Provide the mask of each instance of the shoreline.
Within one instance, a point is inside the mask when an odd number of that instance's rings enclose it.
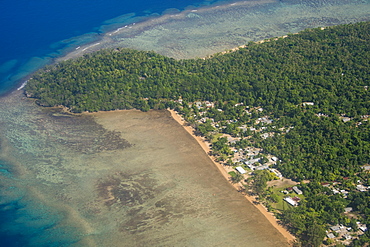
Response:
[[[234,51],[244,47],[249,41],[257,42],[270,37],[280,37],[288,33],[295,33],[310,28],[325,27],[329,26],[368,20],[368,14],[361,12],[356,18],[352,15],[341,19],[335,20],[335,15],[333,21],[320,19],[321,14],[318,16],[310,14],[311,9],[307,12],[302,13],[295,22],[297,23],[300,18],[306,18],[308,22],[299,26],[293,30],[281,28],[276,30],[280,32],[271,32],[271,28],[265,30],[267,23],[257,29],[268,35],[263,35],[262,39],[252,39],[243,37],[255,37],[254,29],[258,24],[246,29],[237,35],[230,44],[230,40],[222,41],[215,40],[215,43],[208,44],[204,47],[211,47],[208,52],[203,53],[198,57],[198,53],[182,52],[190,48],[187,46],[179,47],[177,38],[173,43],[168,42],[164,45],[165,49],[158,51],[155,46],[148,47],[145,42],[133,47],[140,39],[136,39],[136,37],[144,34],[149,30],[154,30],[161,31],[162,26],[170,23],[191,20],[195,15],[214,13],[214,15],[233,10],[248,9],[265,5],[279,3],[277,0],[263,0],[259,1],[253,0],[246,1],[241,0],[237,1],[230,0],[225,2],[220,1],[209,5],[192,6],[192,5],[187,6],[177,12],[171,12],[153,13],[146,15],[133,15],[133,13],[126,13],[127,17],[123,22],[101,23],[98,30],[72,37],[59,41],[64,47],[47,54],[40,54],[35,57],[48,60],[46,64],[52,64],[69,59],[77,58],[100,49],[122,47],[140,50],[144,47],[146,48],[142,50],[152,50],[159,54],[178,59],[197,58],[206,58],[211,57],[215,54],[231,50]],[[19,79],[10,79],[16,83],[8,89],[0,93],[1,95],[18,87],[31,75],[37,70],[45,66],[41,66],[24,75],[24,68],[18,68],[13,77],[20,75]],[[366,5],[362,6],[357,4],[353,10],[358,10],[359,5],[362,11]],[[289,5],[282,7],[279,5],[278,11],[283,11]],[[153,43],[156,37],[151,34],[150,39]],[[172,38],[168,35],[163,38],[165,40]],[[260,31],[256,37],[261,37]],[[184,35],[191,35],[191,33],[184,33]],[[209,37],[210,40],[214,40],[214,37]],[[198,51],[203,47],[197,47]],[[85,35],[89,41],[85,40]],[[296,15],[291,18],[297,18]],[[277,17],[281,18],[281,14]],[[183,51],[175,53],[179,50]],[[201,19],[204,17],[197,17]]]
[[[240,187],[240,183],[234,184],[230,183],[229,175],[222,165],[218,162],[211,156],[208,154],[211,150],[209,143],[205,141],[203,137],[194,135],[193,132],[193,127],[185,125],[186,121],[175,111],[170,109],[166,109],[170,112],[172,118],[179,124],[196,140],[203,150],[218,169],[227,181],[238,191]],[[283,226],[279,224],[276,218],[272,213],[268,212],[266,208],[261,204],[255,204],[256,198],[252,196],[246,194],[242,196],[244,196],[247,200],[250,203],[259,210],[264,217],[270,222],[272,226],[280,232],[283,236],[290,243],[297,239],[293,235],[286,230]]]
[[[146,31],[157,27],[172,21],[182,21],[187,19],[187,15],[199,13],[208,13],[212,11],[221,11],[235,9],[242,7],[254,7],[265,4],[273,3],[277,0],[263,0],[261,1],[230,1],[214,3],[207,6],[200,6],[192,8],[186,8],[177,13],[165,13],[157,15],[141,16],[133,17],[132,22],[122,23],[119,27],[112,30],[108,30],[102,33],[100,38],[91,42],[81,45],[67,53],[56,58],[55,61],[58,62],[77,58],[90,53],[103,49],[115,47],[113,44],[120,42],[115,39],[128,38],[132,38]],[[241,47],[241,46],[234,46],[225,50],[236,49],[236,50]],[[126,47],[118,44],[117,47]],[[174,58],[177,59],[185,59],[183,58]],[[161,53],[156,51],[156,53]],[[171,56],[165,55],[171,57]]]

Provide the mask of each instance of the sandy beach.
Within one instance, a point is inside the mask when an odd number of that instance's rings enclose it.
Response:
[[[245,194],[245,198],[260,211],[273,226],[290,242],[295,240],[296,238],[281,225],[279,224],[277,220],[272,213],[268,212],[266,208],[261,204],[255,204],[256,198],[252,196],[246,195]],[[173,119],[179,123],[199,144],[207,155],[211,152],[210,143],[206,141],[203,137],[194,135],[194,129],[190,126],[186,125],[186,121],[174,110],[169,110]],[[213,156],[209,156],[209,157],[217,168],[218,168],[220,172],[224,177],[227,180],[232,184],[236,190],[239,190],[241,185],[239,183],[233,184],[230,181],[230,176],[226,170],[223,165],[216,161]]]

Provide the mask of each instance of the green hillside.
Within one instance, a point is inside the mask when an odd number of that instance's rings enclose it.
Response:
[[[290,107],[305,101],[313,101],[326,113],[344,113],[352,116],[366,114],[370,105],[368,92],[364,87],[369,83],[369,28],[370,24],[367,22],[350,25],[345,25],[324,29],[306,30],[297,35],[293,35],[261,44],[250,43],[247,47],[236,52],[223,55],[216,55],[209,59],[183,60],[179,61],[150,52],[138,51],[126,49],[104,50],[78,58],[47,67],[35,74],[26,87],[26,91],[34,97],[39,99],[39,103],[46,106],[65,105],[75,112],[120,109],[140,107],[140,99],[149,98],[156,100],[164,99],[169,100],[181,97],[189,102],[199,100],[243,102],[247,105],[262,106],[278,115],[286,114]]]

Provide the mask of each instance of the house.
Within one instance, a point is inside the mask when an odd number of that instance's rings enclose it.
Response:
[[[238,128],[244,131],[244,132],[248,130],[248,127],[245,125],[241,125],[243,126],[236,127]]]
[[[272,169],[268,169],[275,174],[278,178],[282,178],[283,176],[282,175],[278,170],[274,169],[270,168]]]
[[[361,226],[360,225],[359,229],[364,232],[367,231],[367,228],[365,224]]]
[[[347,117],[342,117],[342,121],[345,122],[347,122],[351,120],[351,118]]]
[[[353,237],[349,234],[346,234],[342,236],[347,240],[353,239],[351,238]]]
[[[241,174],[245,174],[247,172],[241,167],[236,167],[235,169]]]
[[[230,136],[227,136],[227,139],[230,144],[234,144],[239,140],[236,138],[234,138]]]
[[[295,186],[291,189],[293,189],[293,191],[299,195],[303,194],[303,193],[300,189],[299,190],[297,186]]]
[[[260,117],[262,118],[258,118],[256,121],[256,124],[261,123],[266,124],[270,124],[274,121],[272,120],[267,117]]]
[[[298,197],[293,197],[292,200],[293,200],[298,203],[299,203],[301,199]]]
[[[255,158],[257,159],[252,159],[245,162],[246,165],[253,165],[255,163],[260,161],[262,159],[260,158]]]
[[[256,168],[256,166],[252,165],[248,164],[250,165],[247,165],[253,172]]]
[[[364,185],[360,184],[356,186],[356,189],[362,192],[365,192],[367,189]]]
[[[320,184],[324,187],[329,187],[330,185],[330,183],[324,182]]]
[[[335,226],[330,227],[331,230],[336,232],[340,231],[340,226],[339,225],[335,225]]]
[[[313,106],[314,104],[314,102],[303,102],[302,105],[305,106]]]
[[[269,133],[264,133],[262,134],[261,135],[262,140],[263,139],[267,139],[269,137]]]
[[[199,110],[202,106],[202,102],[196,102],[194,103]]]
[[[347,213],[348,213],[352,211],[354,209],[351,207],[347,207],[344,209],[346,214]]]
[[[366,165],[362,166],[362,168],[366,171],[370,171],[370,165]]]
[[[269,168],[269,166],[267,165],[260,165],[262,166],[258,166],[254,169],[257,170],[264,170]]]
[[[349,192],[345,190],[340,190],[340,193],[343,194],[344,197],[346,198],[348,196]]]
[[[271,160],[275,162],[279,160],[278,159],[277,157],[271,157]]]
[[[330,240],[331,239],[335,238],[335,235],[332,233],[328,233],[330,234],[327,234],[327,236]]]
[[[317,114],[316,115],[316,116],[321,117],[328,117],[328,115],[327,114],[319,113]]]
[[[208,101],[207,102],[206,100],[205,105],[207,108],[211,108],[215,105],[214,104]]]
[[[293,206],[297,206],[299,204],[290,197],[285,197],[284,200],[288,203]]]

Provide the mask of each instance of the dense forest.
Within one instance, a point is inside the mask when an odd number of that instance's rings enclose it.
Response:
[[[339,181],[343,189],[353,190],[358,180],[365,185],[370,185],[369,176],[361,167],[370,163],[370,124],[368,120],[370,113],[370,21],[333,27],[312,29],[259,43],[250,42],[247,46],[234,52],[220,53],[204,59],[177,60],[154,53],[120,48],[100,51],[75,59],[48,66],[34,74],[26,86],[26,94],[37,99],[37,103],[43,106],[63,105],[75,112],[138,108],[142,110],[176,108],[185,115],[190,112],[187,102],[206,101],[215,102],[215,108],[208,111],[208,116],[216,121],[234,120],[233,124],[225,124],[224,132],[241,136],[239,128],[259,116],[245,114],[244,108],[233,107],[237,103],[253,108],[260,107],[264,109],[260,115],[270,115],[274,120],[274,128],[268,127],[272,137],[267,139],[256,135],[252,139],[254,145],[282,159],[276,166],[284,176],[298,181],[311,180],[309,184],[302,183],[307,198],[300,207],[287,210],[282,218],[295,234],[304,239],[317,230],[320,236],[314,244],[310,242],[305,246],[315,246],[323,240],[324,224],[345,223],[346,219],[341,213],[346,205],[353,207],[366,223],[370,224],[370,208],[370,198],[369,193],[353,192],[346,200],[318,185],[322,182]],[[205,135],[214,129],[207,123],[199,126],[198,131]],[[216,142],[213,151],[223,150],[230,151],[225,144]],[[369,240],[368,232],[359,240],[353,241],[355,247]],[[177,102],[181,97],[182,103]]]
[[[295,106],[306,101],[313,101],[323,114],[347,114],[351,116],[367,115],[370,104],[367,88],[370,76],[369,69],[369,28],[370,24],[367,22],[328,28],[324,30],[318,29],[304,31],[297,35],[292,35],[260,44],[250,43],[247,47],[231,53],[215,55],[210,59],[176,60],[159,55],[155,53],[125,49],[104,50],[73,60],[69,60],[47,67],[35,74],[25,87],[29,95],[39,99],[39,103],[46,106],[61,105],[68,107],[74,112],[122,109],[140,107],[144,98],[149,98],[155,101],[162,99],[177,99],[181,96],[186,101],[206,100],[222,102],[229,101],[242,102],[246,105],[261,106],[278,116],[294,113]]]

